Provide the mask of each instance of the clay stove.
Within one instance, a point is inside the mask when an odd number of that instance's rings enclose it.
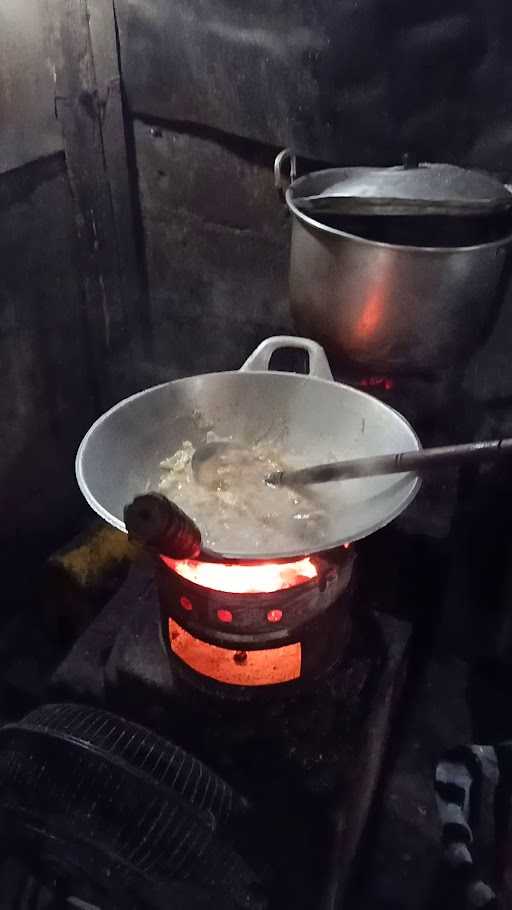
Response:
[[[157,562],[156,571],[162,618],[162,637],[177,673],[184,681],[210,691],[221,690],[224,695],[237,697],[250,696],[256,689],[293,691],[319,678],[341,660],[346,650],[351,628],[351,597],[355,553],[353,547],[343,547],[333,553],[281,562],[231,563],[177,559],[161,556]]]

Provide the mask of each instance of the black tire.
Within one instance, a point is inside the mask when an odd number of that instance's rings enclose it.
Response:
[[[261,891],[249,866],[229,842],[231,826],[247,810],[246,804],[225,782],[195,758],[149,730],[107,712],[83,706],[66,704],[42,706],[20,722],[0,729],[0,804],[17,840],[24,842],[43,868],[52,867],[75,882],[81,878],[94,882],[99,893],[111,896],[105,907],[161,907],[163,899],[167,910],[213,906],[218,910],[266,906]]]

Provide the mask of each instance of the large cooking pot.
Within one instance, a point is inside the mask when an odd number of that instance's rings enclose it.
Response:
[[[250,446],[278,429],[285,449],[298,455],[298,464],[307,465],[328,460],[419,449],[417,436],[402,415],[365,393],[334,382],[324,350],[312,340],[285,336],[266,339],[238,371],[195,376],[153,387],[120,402],[95,422],[80,445],[76,462],[77,480],[88,503],[104,520],[124,531],[123,509],[136,495],[158,488],[162,462],[189,440],[195,447],[205,442],[208,430]],[[260,536],[254,534],[244,537],[227,529],[213,548],[205,533],[205,544],[220,557],[245,560],[286,558],[330,549],[370,534],[400,514],[416,495],[420,482],[415,474],[405,474],[326,484],[316,488],[326,515],[321,527],[305,528],[300,544],[284,539],[272,528]],[[272,354],[280,348],[301,348],[309,354],[309,375],[268,371]],[[193,516],[202,532],[205,528],[200,513]]]
[[[357,364],[373,370],[413,372],[431,374],[465,364],[488,329],[506,290],[510,272],[512,233],[510,215],[491,217],[386,217],[378,215],[357,218],[329,214],[313,215],[299,207],[302,199],[342,189],[344,181],[360,182],[375,176],[374,168],[339,168],[320,171],[295,179],[294,157],[289,178],[287,160],[291,156],[287,149],[276,158],[276,184],[286,191],[286,203],[292,215],[292,230],[289,284],[291,310],[298,332],[317,339],[336,362]],[[411,168],[379,169],[378,180],[370,180],[371,188],[385,194],[387,169],[394,197],[399,193],[400,173],[407,177],[405,191],[410,192],[417,178],[417,194],[437,199],[445,187],[453,188],[453,203],[473,191],[486,194],[486,184],[490,195],[507,194],[507,188],[489,176],[447,165],[420,165],[411,176]]]

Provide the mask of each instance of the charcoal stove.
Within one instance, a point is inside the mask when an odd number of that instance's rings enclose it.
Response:
[[[247,832],[274,873],[268,893],[270,907],[294,906],[301,910],[340,907],[351,875],[386,746],[392,709],[400,692],[409,631],[408,624],[369,609],[356,578],[356,550],[354,545],[304,561],[264,564],[257,567],[276,590],[255,590],[254,565],[207,563],[146,556],[134,566],[125,584],[81,637],[55,673],[48,695],[51,700],[84,702],[136,721],[179,744],[248,798],[256,812],[246,822]],[[201,654],[204,646],[221,649],[225,659],[240,677],[220,681],[218,664],[196,668],[173,648],[168,622],[179,624]],[[261,650],[273,663],[281,648],[300,645],[300,675],[286,681],[257,677],[248,682],[251,655]],[[218,617],[217,610],[230,611],[234,619],[228,623]],[[272,610],[283,612],[278,622],[267,619]],[[219,572],[225,587],[252,589],[220,591]]]
[[[157,560],[156,571],[162,618],[162,638],[177,674],[184,683],[237,698],[252,697],[263,692],[275,696],[277,686],[280,695],[312,684],[342,660],[350,635],[355,549],[347,545],[331,553],[284,562],[231,562],[180,560],[162,556]]]
[[[276,686],[283,693],[310,686],[341,661],[350,638],[355,548],[346,544],[321,553],[288,559],[223,560],[202,547],[201,532],[188,516],[162,495],[149,493],[137,497],[123,510],[129,537],[140,543],[153,558],[161,611],[161,636],[176,674],[182,682],[211,693],[240,699],[269,694],[276,697]]]

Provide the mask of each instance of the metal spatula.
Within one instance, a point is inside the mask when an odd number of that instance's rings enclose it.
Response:
[[[195,480],[207,487],[216,487],[219,482],[219,472],[224,469],[243,470],[243,464],[254,460],[254,455],[251,450],[235,442],[227,440],[221,440],[203,444],[193,454],[191,465]]]
[[[495,460],[503,455],[512,453],[512,438],[433,448],[395,454],[366,457],[314,466],[302,469],[278,472],[270,475],[265,479],[270,486],[284,485],[289,486],[324,483],[332,481],[408,472],[422,473],[433,468],[450,465],[457,466],[470,462],[479,463]]]

